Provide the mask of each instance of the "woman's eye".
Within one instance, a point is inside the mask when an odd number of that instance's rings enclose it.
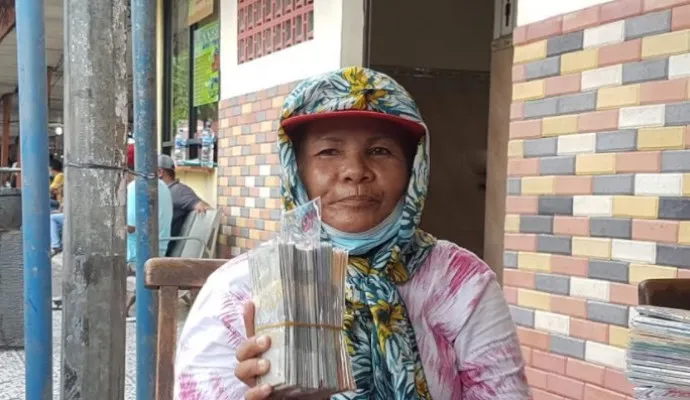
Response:
[[[336,149],[323,149],[316,154],[319,156],[334,156],[338,153]]]
[[[375,155],[389,155],[392,153],[387,148],[381,147],[375,147],[370,150],[370,154]]]

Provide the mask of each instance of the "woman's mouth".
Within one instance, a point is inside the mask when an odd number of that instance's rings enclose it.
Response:
[[[341,205],[346,207],[359,208],[371,207],[379,204],[380,200],[372,196],[364,195],[353,195],[338,200],[335,204]]]

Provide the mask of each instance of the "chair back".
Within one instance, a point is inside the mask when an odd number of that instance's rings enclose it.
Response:
[[[155,400],[172,400],[174,392],[174,360],[177,341],[177,320],[179,300],[178,294],[180,290],[199,289],[204,285],[210,275],[229,260],[212,259],[163,258],[152,258],[145,264],[145,285],[151,289],[158,290],[159,307],[157,329],[157,352],[155,386]]]
[[[688,310],[690,310],[690,279],[650,279],[641,282],[638,286],[638,300],[640,305],[648,305]]]

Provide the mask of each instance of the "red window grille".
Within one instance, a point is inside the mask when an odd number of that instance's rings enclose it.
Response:
[[[238,64],[244,63],[300,43],[313,39],[314,21],[313,4],[314,0],[238,0]]]

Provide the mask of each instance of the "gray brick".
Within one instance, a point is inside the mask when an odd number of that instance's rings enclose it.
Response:
[[[550,349],[552,353],[580,359],[584,359],[585,355],[585,341],[581,339],[552,334],[550,338]]]
[[[518,254],[517,252],[509,251],[505,251],[504,254],[504,268],[517,268],[518,258]]]
[[[512,317],[515,324],[520,326],[532,328],[534,327],[534,310],[527,309],[511,305],[509,305],[510,312]]]
[[[684,197],[661,197],[659,203],[659,219],[683,220],[685,221],[690,220],[690,198]]]
[[[508,195],[519,195],[521,192],[521,179],[519,178],[509,178],[507,179],[506,190]]]
[[[632,129],[628,130],[623,130],[608,132],[601,132],[596,135],[596,152],[618,152],[633,151],[637,149],[636,145],[637,131]]]
[[[545,157],[540,159],[540,175],[575,175],[575,162],[576,158],[573,154],[572,156],[567,156]]]
[[[639,62],[627,63],[623,65],[623,84],[637,83],[640,82],[666,79],[668,75],[668,58],[644,61]]]
[[[589,91],[576,94],[562,96],[558,99],[557,114],[569,114],[596,110],[596,91]]]
[[[240,216],[246,218],[248,218],[250,215],[250,210],[248,208],[244,208],[244,207],[240,209]]]
[[[571,246],[571,237],[562,236],[546,235],[537,235],[537,249],[539,252],[557,254],[568,255],[572,255]]]
[[[529,119],[556,115],[558,107],[558,98],[556,97],[541,100],[531,101],[525,102],[523,110],[523,114],[525,119]]]
[[[598,217],[592,217],[590,220],[590,233],[592,237],[604,237],[624,239],[631,239],[631,219]]]
[[[589,260],[588,275],[589,278],[625,283],[629,283],[629,274],[628,263],[613,261]]]
[[[580,50],[583,48],[583,31],[578,31],[567,34],[550,38],[547,40],[547,56],[552,56]]]
[[[629,40],[671,31],[671,10],[667,10],[659,12],[646,14],[625,20],[625,39]]]
[[[280,190],[282,190],[278,187],[274,188],[271,188],[270,191],[270,197],[273,198],[280,198]]]
[[[560,57],[551,57],[546,59],[537,61],[531,62],[525,65],[525,79],[530,80],[548,77],[555,76],[560,74]]]
[[[668,126],[673,126],[686,125],[690,123],[690,102],[683,102],[685,103],[667,104],[665,108],[665,124]]]
[[[557,137],[552,138],[534,139],[524,140],[524,157],[532,157],[555,156],[557,153]]]
[[[593,194],[634,194],[634,174],[620,174],[618,175],[601,175],[593,177]]]
[[[242,135],[243,134],[247,134],[251,133],[251,126],[249,125],[243,125],[241,128]]]
[[[239,236],[244,238],[248,238],[250,237],[249,232],[249,228],[240,228]]]
[[[552,233],[553,225],[553,217],[549,216],[544,216],[522,215],[520,218],[520,232],[525,233]]]
[[[629,307],[627,306],[620,305],[589,300],[587,304],[587,311],[588,319],[593,321],[627,327],[628,325],[628,315]]]
[[[555,196],[541,196],[538,201],[538,206],[539,214],[544,215],[572,215],[573,205],[573,197]]]
[[[677,151],[666,151],[662,152],[662,160],[661,164],[662,172],[686,172],[690,171],[690,150],[679,150]]]
[[[280,210],[270,210],[270,219],[272,220],[279,221],[281,218],[282,211]]]
[[[539,273],[535,275],[535,288],[538,290],[550,293],[558,294],[563,295],[568,295],[570,287],[570,278],[565,276],[561,276],[548,274],[539,274]]]
[[[657,255],[656,264],[660,265],[680,267],[686,269],[690,269],[690,247],[688,246],[675,245],[661,244],[657,244]]]

